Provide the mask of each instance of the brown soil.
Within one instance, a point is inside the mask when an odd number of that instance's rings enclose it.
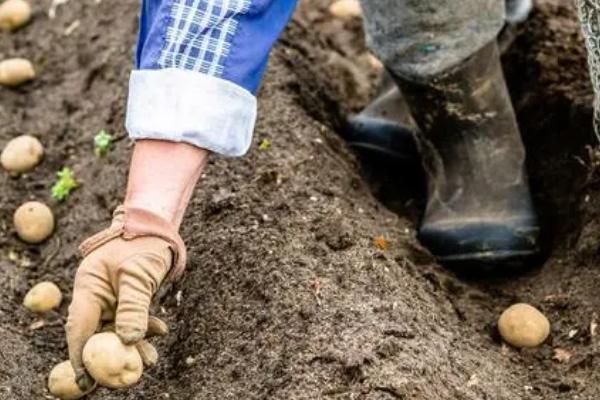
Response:
[[[127,391],[98,390],[91,399],[495,399],[597,399],[600,395],[598,338],[592,328],[599,318],[598,217],[600,210],[600,157],[586,147],[591,141],[591,96],[581,38],[570,1],[542,0],[503,60],[528,150],[532,183],[547,232],[547,262],[524,274],[475,280],[463,280],[438,267],[416,241],[414,212],[397,215],[388,210],[371,194],[355,160],[335,133],[347,112],[361,108],[374,90],[379,74],[367,62],[360,21],[336,22],[325,11],[328,0],[304,1],[274,55],[260,98],[260,115],[252,151],[246,158],[232,159],[214,157],[187,216],[183,231],[190,257],[186,275],[155,309],[172,325],[172,335],[157,343],[162,358],[159,366],[146,372],[140,385]],[[123,191],[130,145],[122,128],[127,82],[136,30],[137,2],[79,0],[60,7],[56,19],[47,19],[48,0],[35,3],[35,19],[28,27],[0,41],[0,58],[23,55],[34,60],[40,79],[17,90],[0,89],[0,146],[19,133],[36,134],[46,146],[46,160],[33,172],[17,179],[0,174],[0,395],[6,400],[51,398],[44,384],[50,367],[66,358],[63,325],[81,240],[106,224]],[[516,301],[527,301],[541,308],[552,321],[552,337],[540,348],[520,352],[499,343],[494,324],[502,308]],[[57,233],[43,245],[28,246],[17,240],[11,221],[13,210],[29,198],[47,201],[57,213]],[[20,305],[29,286],[40,280],[53,280],[65,291],[66,299],[60,310],[44,317],[45,325],[32,330],[36,318]],[[64,165],[72,167],[83,185],[63,204],[51,200],[49,193],[55,172]],[[92,137],[102,128],[115,133],[120,140],[105,160],[93,156]],[[567,362],[552,359],[557,347],[573,354]],[[388,250],[377,249],[372,240],[382,234],[389,242]],[[67,37],[64,30],[78,18],[81,26]],[[273,142],[271,149],[260,150],[257,143],[265,137]]]

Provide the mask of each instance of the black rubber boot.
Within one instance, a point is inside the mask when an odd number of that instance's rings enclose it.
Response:
[[[533,208],[525,171],[525,153],[501,67],[498,48],[495,42],[481,50],[455,70],[420,83],[394,77],[402,91],[421,132],[417,140],[428,182],[428,197],[426,209],[419,232],[420,239],[442,263],[479,264],[519,264],[538,253],[539,224]]]
[[[370,159],[378,159],[389,163],[410,164],[419,165],[420,159],[415,140],[416,125],[410,114],[407,104],[395,83],[390,77],[386,77],[379,94],[373,102],[357,115],[349,119],[346,128],[343,133],[343,137],[347,142],[358,154]]]

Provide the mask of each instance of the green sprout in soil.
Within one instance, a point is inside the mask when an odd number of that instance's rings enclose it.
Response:
[[[108,133],[104,130],[101,130],[94,138],[94,151],[97,157],[101,157],[106,155],[110,149],[112,143],[113,137]]]
[[[259,145],[259,149],[262,150],[269,150],[271,147],[271,142],[270,140],[265,138],[264,140],[263,138]]]
[[[52,197],[57,200],[62,201],[66,199],[74,189],[78,187],[78,182],[75,180],[73,170],[67,167],[65,167],[57,173],[58,179],[54,186],[52,188]]]

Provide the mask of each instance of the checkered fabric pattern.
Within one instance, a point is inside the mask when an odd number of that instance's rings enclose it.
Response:
[[[161,68],[176,68],[189,70],[213,76],[219,77],[223,74],[224,62],[228,55],[239,24],[239,18],[250,10],[251,0],[181,0],[175,2],[171,9],[170,21],[167,30],[165,46],[158,63]]]
[[[224,155],[237,156],[244,154],[250,146],[256,118],[257,108],[256,94],[267,66],[271,49],[294,11],[297,0],[143,0],[142,5],[135,68],[130,77],[126,127],[131,139],[151,139],[186,143]]]

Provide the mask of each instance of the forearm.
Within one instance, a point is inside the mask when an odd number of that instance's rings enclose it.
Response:
[[[201,0],[191,3],[184,0],[143,0],[136,68],[130,80],[126,127],[131,138],[137,140],[132,159],[125,205],[151,211],[179,226],[197,181],[205,166],[209,152],[232,156],[243,155],[249,149],[256,117],[256,94],[272,47],[293,11],[297,0],[232,0],[228,2]]]
[[[153,212],[173,223],[177,228],[180,224],[186,208],[192,195],[196,184],[208,160],[209,151],[189,144],[155,140],[138,140],[135,145],[131,162],[125,201],[126,206],[145,209]]]

